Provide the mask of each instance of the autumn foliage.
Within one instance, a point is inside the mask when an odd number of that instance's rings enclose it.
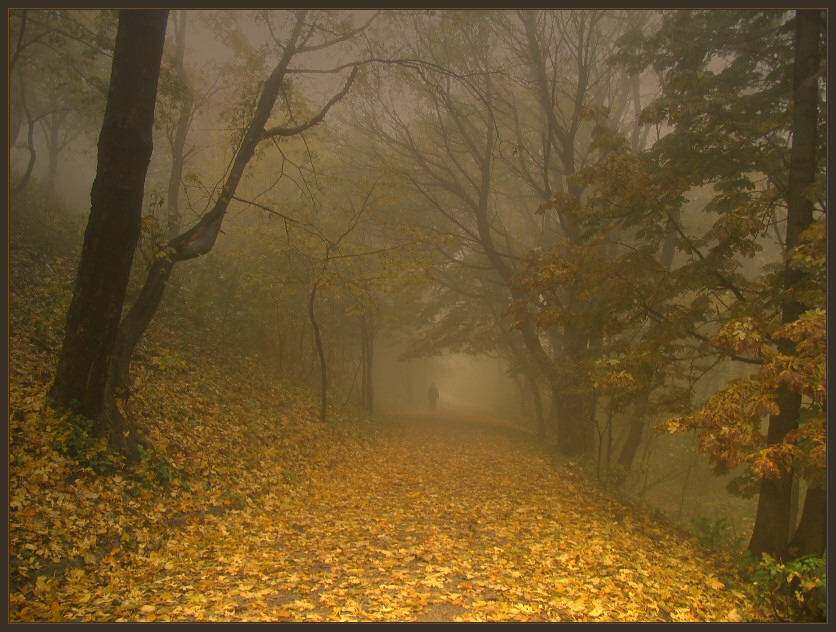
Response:
[[[250,15],[267,42],[256,46],[234,12],[218,12],[205,23],[235,54],[221,72],[184,63],[186,13],[179,14],[177,81],[164,63],[157,131],[165,127],[172,166],[167,202],[158,196],[159,172],[144,183],[146,212],[125,305],[108,303],[112,316],[123,316],[106,385],[107,414],[138,433],[130,451],[113,449],[128,432],[104,434],[84,402],[50,399],[75,278],[84,220],[53,205],[54,172],[41,196],[33,179],[35,122],[20,86],[9,131],[28,126],[29,167],[11,197],[9,341],[9,617],[12,622],[245,621],[762,621],[822,619],[826,594],[826,139],[826,11],[384,11],[355,30],[339,11],[259,12]],[[392,342],[411,359],[455,352],[491,356],[517,388],[522,425],[469,409],[381,411],[399,396],[374,383]],[[679,518],[715,500],[691,478],[705,455],[717,474],[732,474],[735,510],[756,509],[746,563],[733,559],[719,522],[697,515],[701,538],[646,507],[648,488],[681,478]],[[48,12],[39,24],[27,10],[16,10],[18,75],[56,97],[30,50],[61,12]],[[307,103],[304,80],[344,76],[330,101]],[[292,58],[341,46],[334,69],[309,71]],[[197,117],[204,69],[225,92],[204,85],[207,111]],[[324,115],[339,102],[343,117],[333,128]]]
[[[193,356],[189,331],[169,330],[163,318],[140,349],[134,392],[127,409],[156,447],[139,465],[129,466],[90,435],[81,416],[52,411],[45,399],[57,347],[57,324],[66,305],[69,263],[18,240],[12,250],[10,414],[10,621],[686,621],[759,619],[748,589],[728,560],[708,554],[688,534],[636,507],[622,506],[569,468],[557,467],[540,447],[490,428],[479,417],[429,418],[415,413],[373,423],[338,414],[329,424],[318,423],[316,396],[306,390],[275,378],[260,363]]]

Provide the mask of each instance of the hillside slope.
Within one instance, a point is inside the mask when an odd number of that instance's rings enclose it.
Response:
[[[758,620],[758,615],[728,562],[708,557],[690,537],[636,509],[626,509],[568,469],[555,466],[536,446],[470,418],[457,424],[413,414],[375,422],[336,413],[328,425],[316,422],[316,399],[304,388],[280,380],[255,363],[197,355],[181,332],[158,322],[142,345],[134,394],[127,411],[157,447],[141,466],[127,468],[90,438],[83,419],[54,411],[46,404],[73,267],[58,257],[19,243],[11,249],[9,400],[9,473],[10,621],[33,621],[358,620],[689,621]]]

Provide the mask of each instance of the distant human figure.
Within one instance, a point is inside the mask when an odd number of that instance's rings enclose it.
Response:
[[[439,398],[439,392],[434,382],[430,386],[428,390],[428,397],[430,409],[433,412],[436,408],[436,403]]]

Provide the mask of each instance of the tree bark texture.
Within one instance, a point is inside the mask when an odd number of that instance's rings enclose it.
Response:
[[[135,249],[139,237],[144,184],[152,150],[152,131],[159,73],[168,15],[168,10],[125,10],[120,12],[108,98],[98,145],[98,166],[91,192],[91,207],[55,379],[50,394],[58,405],[67,406],[77,400],[80,414],[96,419],[101,411],[108,368],[122,308]]]

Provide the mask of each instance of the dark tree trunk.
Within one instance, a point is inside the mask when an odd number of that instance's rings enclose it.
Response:
[[[588,453],[589,445],[587,438],[587,430],[582,422],[588,418],[589,408],[585,399],[567,392],[558,386],[555,390],[555,410],[558,432],[558,441],[557,450],[562,456],[571,457],[581,456]]]
[[[790,543],[788,550],[792,557],[808,555],[821,555],[825,553],[827,542],[827,500],[826,489],[821,486],[810,486],[807,491],[800,521],[797,529]]]
[[[638,416],[631,419],[628,428],[628,432],[618,458],[618,464],[623,470],[625,474],[630,472],[633,464],[644,433],[645,421],[642,417]],[[636,415],[642,414],[638,409]]]
[[[760,486],[756,516],[753,531],[748,548],[754,554],[758,556],[764,552],[777,557],[784,557],[789,539],[789,529],[793,476],[792,471],[782,470],[781,475],[773,479],[762,479]],[[786,434],[797,426],[798,412],[801,401],[801,395],[782,385],[777,400],[781,413],[770,417],[767,435],[767,443],[771,445],[782,443]]]
[[[53,385],[49,394],[58,405],[68,407],[76,400],[80,413],[97,421],[96,431],[121,444],[122,429],[110,427],[100,419],[108,370],[136,245],[139,237],[144,184],[152,150],[152,131],[157,89],[168,11],[120,11],[108,99],[98,146],[98,168],[91,192],[91,208],[73,294],[67,318],[65,335]]]
[[[591,430],[592,394],[567,384],[568,380],[559,380],[554,391],[556,397],[555,406],[557,418],[558,438],[558,451],[562,456],[571,457],[588,454],[592,447],[588,434]],[[586,348],[587,336],[576,327],[565,326],[562,362],[567,366],[571,366],[577,362]]]
[[[816,170],[816,149],[818,106],[818,77],[821,52],[819,41],[821,12],[817,10],[798,10],[796,14],[793,89],[792,141],[787,200],[787,259],[797,243],[801,234],[812,222],[812,202],[805,198],[804,192],[814,181]],[[754,528],[748,548],[756,557],[765,552],[781,558],[786,552],[789,538],[789,522],[793,472],[784,470],[778,479],[762,479]],[[770,417],[767,435],[768,445],[782,444],[787,433],[797,427],[801,398],[800,394],[782,385],[777,398],[780,413]],[[787,300],[783,306],[782,323],[794,322],[804,310],[804,306],[793,300]],[[800,279],[800,273],[785,264],[784,290],[792,288]],[[794,354],[794,343],[782,339],[778,345],[780,353],[790,355]]]
[[[130,371],[131,359],[137,344],[153,318],[162,300],[166,284],[174,266],[174,262],[167,258],[157,260],[152,264],[138,297],[121,322],[116,336],[108,379],[108,386],[105,390],[105,399],[121,396],[126,396]],[[183,153],[190,120],[189,116],[191,100],[187,98],[189,105],[181,104],[174,140],[171,149],[172,163],[168,187],[168,226],[166,232],[169,239],[180,229],[180,183],[183,170]],[[186,21],[185,12],[181,10],[175,31],[177,71],[182,82],[186,82],[183,59],[186,43]],[[114,405],[109,409],[113,411],[119,410]]]
[[[543,413],[542,399],[539,388],[535,377],[530,376],[527,371],[524,377],[525,381],[528,386],[531,393],[534,405],[537,424],[537,434],[540,439],[546,438],[546,428],[545,419]]]

